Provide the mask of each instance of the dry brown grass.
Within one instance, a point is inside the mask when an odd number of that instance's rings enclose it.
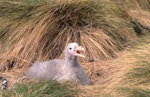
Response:
[[[135,70],[133,69],[138,68],[143,68],[143,65],[145,69],[149,68],[149,64],[150,62],[149,58],[150,54],[149,50],[150,48],[150,35],[146,35],[148,36],[144,37],[133,43],[131,44],[134,45],[127,48],[127,49],[119,53],[118,54],[119,57],[115,59],[107,61],[97,61],[89,63],[84,63],[83,66],[90,78],[93,80],[94,84],[95,85],[89,86],[80,86],[78,87],[80,91],[78,94],[76,94],[75,93],[76,97],[108,97],[106,96],[113,97],[133,97],[133,95],[136,95],[137,97],[141,97],[140,95],[144,95],[143,97],[148,97],[150,88],[149,83],[149,78],[147,74],[149,74],[148,71],[145,75],[145,77],[143,76],[140,77],[136,76],[132,77],[129,75],[136,73],[141,74],[143,73]],[[15,70],[11,70],[11,72],[6,73],[3,73],[3,76],[7,76],[10,82],[10,86],[13,86],[16,82],[20,82],[22,81],[21,79],[23,75],[23,72],[21,72],[26,70],[16,69]],[[142,64],[146,62],[148,63],[144,65]]]
[[[76,1],[46,2],[34,3],[29,4],[25,2],[14,1],[10,1],[6,0],[0,2],[1,10],[4,14],[0,18],[2,21],[1,28],[2,26],[1,33],[1,42],[3,42],[2,46],[1,57],[2,62],[7,66],[13,62],[14,62],[16,68],[25,67],[30,65],[36,60],[44,61],[53,58],[63,58],[63,52],[67,44],[73,41],[78,43],[83,46],[86,50],[86,60],[93,59],[98,59],[100,60],[109,59],[113,57],[116,57],[116,53],[118,50],[122,50],[125,43],[135,38],[135,34],[128,20],[127,14],[121,8],[116,6],[116,3],[109,1],[94,1],[90,0]]]
[[[86,60],[95,59],[95,62],[90,63],[88,62],[83,62],[83,66],[86,71],[88,75],[95,84],[92,86],[81,86],[78,88],[82,91],[77,95],[80,97],[84,96],[85,97],[127,97],[127,93],[122,92],[122,89],[118,91],[118,88],[130,88],[130,86],[134,86],[133,92],[139,89],[149,89],[149,82],[144,82],[147,84],[138,84],[142,82],[133,74],[137,75],[132,69],[139,68],[144,68],[141,64],[143,62],[149,62],[149,51],[150,47],[148,38],[141,46],[134,47],[130,50],[124,50],[122,54],[117,54],[117,50],[122,50],[126,44],[125,43],[129,42],[135,38],[135,34],[132,27],[130,18],[131,16],[132,21],[139,23],[146,29],[150,27],[149,22],[149,12],[140,9],[149,9],[149,0],[142,1],[140,0],[117,0],[114,3],[114,0],[90,1],[84,0],[80,1],[73,1],[68,0],[68,2],[59,0],[53,3],[49,2],[45,3],[31,3],[15,1],[1,0],[0,3],[0,42],[1,42],[0,55],[1,62],[6,66],[6,72],[0,74],[0,76],[7,76],[10,81],[11,81],[10,86],[12,87],[16,81],[22,81],[18,79],[22,77],[27,68],[20,68],[29,66],[36,60],[41,60],[41,61],[53,58],[62,58],[64,49],[69,42],[76,41],[86,49]],[[15,64],[15,69],[9,71],[12,62],[16,63]],[[118,4],[123,4],[125,9],[122,9]],[[118,56],[115,60],[110,58]],[[142,79],[143,83],[147,78]],[[133,76],[127,76],[131,73]],[[111,59],[107,61],[103,59]],[[144,74],[146,72],[139,72]],[[132,9],[128,11],[131,7]],[[124,4],[128,3],[128,5]]]
[[[107,62],[96,62],[89,64],[85,64],[89,66],[94,65],[95,65],[94,72],[93,74],[95,74],[95,84],[92,86],[82,86],[78,88],[80,88],[82,92],[80,96],[81,97],[125,97],[133,97],[133,95],[136,95],[136,97],[141,97],[140,95],[144,95],[142,97],[148,97],[150,90],[149,78],[150,76],[149,72],[150,72],[149,66],[150,60],[149,61],[150,53],[150,36],[148,35],[149,36],[142,39],[139,39],[137,43],[136,41],[134,44],[134,46],[129,47],[124,51],[118,54],[119,57],[114,60],[111,60]],[[140,70],[142,71],[137,71]]]
[[[139,23],[139,24],[145,28],[150,30],[150,12],[142,10],[129,10],[128,13],[131,18],[132,18],[133,22]]]
[[[150,8],[150,1],[148,0],[131,0],[133,1],[129,0],[113,0],[116,1],[123,6],[128,9],[144,9],[149,10]]]

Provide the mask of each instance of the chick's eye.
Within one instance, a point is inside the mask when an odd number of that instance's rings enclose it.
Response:
[[[72,48],[68,48],[71,50],[72,50]]]

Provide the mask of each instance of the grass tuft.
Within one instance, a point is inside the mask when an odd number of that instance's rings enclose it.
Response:
[[[149,97],[150,95],[150,90],[146,89],[139,88],[125,87],[121,87],[123,88],[118,88],[118,92],[119,90],[121,94],[120,96],[125,97]]]
[[[149,85],[150,83],[150,66],[149,68],[150,62],[148,61],[144,60],[136,63],[137,64],[129,73],[128,72],[126,76],[128,76],[128,79],[126,79],[130,82],[132,82],[136,84],[137,85],[141,84],[144,85]],[[145,57],[148,58],[148,57],[149,56]],[[144,57],[139,57],[142,58]]]
[[[16,84],[14,89],[4,91],[3,90],[2,97],[74,97],[77,93],[78,92],[73,85],[66,83],[62,84],[58,83],[55,81],[49,81],[45,82],[38,82],[20,83]]]
[[[1,58],[4,64],[12,64],[7,61],[15,63],[14,67],[18,67],[27,66],[31,64],[36,60],[44,61],[49,59],[61,57],[63,56],[63,52],[67,44],[73,41],[77,42],[81,45],[86,49],[86,60],[93,59],[103,60],[113,58],[117,56],[116,52],[123,49],[125,44],[135,38],[135,34],[130,23],[126,12],[120,7],[116,6],[117,4],[111,1],[97,1],[87,0],[79,1],[81,0],[71,1],[66,0],[62,1],[55,1],[51,0],[37,1],[33,3],[29,3],[29,0],[25,1],[19,0],[21,1],[15,0],[11,1],[9,0],[5,0],[0,2],[0,10],[5,14],[1,14],[0,19],[2,20],[0,24],[2,28],[0,31],[0,39],[3,44],[2,45]]]

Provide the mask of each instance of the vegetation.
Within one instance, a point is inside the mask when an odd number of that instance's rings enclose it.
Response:
[[[0,94],[5,97],[10,97],[11,94],[14,97],[44,97],[70,97],[74,96],[85,97],[89,96],[94,97],[150,97],[150,73],[149,50],[150,38],[148,33],[150,32],[150,0],[0,0],[0,70],[5,67],[4,75],[11,79],[13,77],[8,74],[16,76],[17,74],[21,76],[25,72],[24,69],[30,66],[35,61],[42,61],[54,58],[63,58],[63,52],[67,44],[73,41],[77,42],[86,49],[86,57],[85,61],[81,59],[84,68],[89,76],[94,82],[94,86],[80,86],[77,88],[70,84],[60,84],[52,81],[46,82],[38,82],[34,83],[30,82],[16,84],[14,89],[4,91],[0,91]],[[87,62],[92,59],[97,60],[91,64]],[[124,50],[121,54],[117,52]],[[82,90],[79,93],[76,89]]]
[[[49,81],[47,82],[34,82],[34,83],[32,82],[28,83],[16,84],[16,87],[14,89],[5,91],[2,93],[2,97],[74,97],[73,95],[77,94],[78,91],[76,90],[74,86],[68,83],[61,84],[56,82],[57,81]]]
[[[135,38],[135,34],[132,27],[127,14],[121,7],[116,6],[116,3],[109,1],[99,1],[95,0],[95,1],[90,0],[62,1],[56,1],[48,0],[32,2],[29,0],[25,1],[25,0],[18,1],[18,0],[9,1],[11,0],[2,0],[0,3],[0,8],[2,13],[1,16],[1,35],[2,47],[3,47],[1,55],[5,64],[8,64],[6,60],[9,60],[9,62],[15,62],[15,67],[21,67],[25,65],[28,65],[36,60],[46,60],[48,59],[62,57],[64,49],[67,44],[72,41],[76,41],[77,42],[86,48],[86,52],[87,60],[91,58],[104,59],[108,59],[112,57],[116,57],[116,52],[124,48],[125,43]]]
[[[112,61],[110,61],[105,64],[101,62],[95,64],[95,69],[99,70],[101,75],[95,77],[98,77],[95,85],[91,87],[80,87],[81,91],[82,90],[84,91],[78,94],[83,95],[80,97],[86,97],[87,95],[91,97],[149,97],[150,95],[150,67],[149,69],[150,61],[149,59],[150,55],[150,50],[149,52],[150,46],[150,34],[146,34],[146,37],[145,35],[141,37],[136,41],[131,43],[129,47],[120,54],[118,55],[120,56]],[[99,68],[99,69],[96,68],[100,67]],[[93,92],[88,92],[91,91]]]

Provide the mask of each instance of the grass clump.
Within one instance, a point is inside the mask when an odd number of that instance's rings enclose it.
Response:
[[[121,4],[125,7],[129,9],[140,9],[149,10],[150,8],[150,1],[148,0],[140,1],[142,0],[131,0],[133,1],[125,0],[118,0],[120,1],[116,1]]]
[[[133,25],[134,30],[137,34],[138,35],[142,35],[148,32],[149,34],[150,28],[150,24],[149,26],[150,22],[150,10],[149,12],[150,6],[150,1],[148,0],[141,1],[139,0],[134,0],[130,1],[126,0],[119,0],[121,1],[116,1],[121,7],[123,6],[126,11],[128,15],[131,19],[130,21]]]
[[[144,63],[137,66],[127,73],[125,81],[124,85],[126,86],[121,86],[121,87],[116,89],[118,95],[119,93],[120,97],[122,94],[122,97],[149,97],[150,95],[150,87],[149,89],[150,83],[150,70],[149,66],[150,64],[146,62],[146,64],[144,61]],[[126,85],[129,84],[128,86]]]
[[[148,89],[137,88],[133,87],[135,88],[129,87],[122,87],[124,88],[119,88],[118,91],[120,91],[120,96],[125,97],[149,97],[150,95],[150,90]]]
[[[123,96],[124,97],[149,97],[150,95],[150,66],[149,68],[150,63],[149,56],[150,58],[149,49],[149,42],[150,44],[149,34],[146,35],[148,36],[141,37],[141,38],[138,43],[138,45],[141,45],[139,46],[138,47],[136,43],[136,47],[137,49],[134,48],[135,52],[131,55],[137,59],[134,61],[134,65],[132,62],[132,66],[131,64],[130,68],[127,73],[125,73],[124,77],[121,81],[122,85],[121,84],[119,88],[117,88],[117,92],[118,94]],[[145,50],[141,49],[145,47],[146,48]]]
[[[63,52],[65,48],[68,43],[73,41],[77,42],[81,45],[86,49],[86,60],[93,59],[109,59],[117,56],[116,53],[118,50],[122,50],[125,43],[135,38],[135,34],[129,21],[128,22],[128,17],[121,7],[117,7],[115,2],[109,1],[99,1],[85,0],[81,1],[79,0],[71,1],[67,0],[61,1],[46,0],[40,1],[31,1],[19,0],[21,1],[15,0],[12,1],[8,0],[4,0],[0,2],[0,11],[4,13],[0,17],[1,21],[0,38],[1,42],[3,42],[1,50],[1,58],[5,65],[9,59],[9,62],[14,62],[15,67],[21,67],[27,65],[27,66],[36,60],[40,60],[41,61],[53,58],[63,57]]]
[[[46,82],[36,82],[20,83],[16,84],[14,89],[3,91],[2,96],[3,97],[74,97],[77,93],[78,92],[73,85],[67,83],[61,84],[55,81],[48,81]]]
[[[136,32],[139,32],[141,35],[146,33],[149,32],[150,32],[150,12],[143,10],[135,10],[131,9],[133,10],[128,11],[128,13],[131,18],[132,23],[136,26],[133,27],[136,28],[135,31]],[[137,31],[136,30],[137,28]]]
[[[132,71],[128,73],[129,79],[128,77],[129,81],[134,82],[135,82],[135,78],[136,80],[136,84],[143,84],[147,85],[150,84],[150,66],[149,68],[150,63],[143,61],[141,62],[144,62],[140,64],[142,65],[137,65]]]
[[[100,76],[96,76],[97,78],[97,80],[95,85],[89,88],[90,87],[81,87],[81,88],[84,92],[80,94],[85,96],[89,95],[92,97],[149,97],[150,95],[150,67],[149,69],[150,62],[149,57],[150,59],[150,51],[149,53],[150,45],[150,34],[145,35],[145,36],[138,38],[138,41],[134,42],[131,43],[132,46],[129,47],[120,54],[119,57],[114,60],[110,61],[106,63],[100,62],[95,63],[95,71],[97,71],[96,73],[102,74]],[[92,91],[92,93],[90,92],[88,91]],[[101,65],[96,65],[99,64]]]

